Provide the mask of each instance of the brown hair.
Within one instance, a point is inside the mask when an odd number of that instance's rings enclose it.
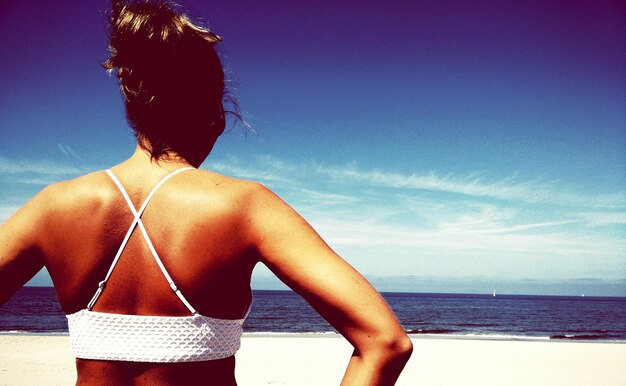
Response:
[[[214,46],[221,41],[220,37],[208,29],[192,23],[186,15],[177,11],[175,5],[164,0],[150,1],[124,1],[114,0],[110,24],[109,48],[111,55],[103,66],[110,71],[117,67],[116,73],[124,99],[127,119],[134,132],[140,146],[149,151],[154,160],[173,152],[191,162],[198,158],[205,149],[198,145],[199,141],[210,141],[210,147],[225,128],[225,113],[230,113],[241,119],[237,103],[228,93],[225,87],[223,68]],[[234,107],[233,111],[224,112],[223,102],[230,102]]]

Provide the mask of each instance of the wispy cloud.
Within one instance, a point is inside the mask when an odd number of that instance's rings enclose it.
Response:
[[[77,167],[50,161],[42,160],[16,160],[0,157],[0,174],[9,179],[4,182],[32,181],[32,183],[38,183],[41,181],[57,180],[69,176],[75,176],[81,173],[82,170]]]
[[[566,188],[560,187],[557,181],[546,181],[538,178],[530,181],[519,181],[513,176],[494,182],[485,182],[476,175],[471,175],[464,177],[457,177],[453,175],[440,176],[433,172],[422,174],[404,174],[377,170],[367,171],[360,170],[353,166],[341,167],[325,167],[319,166],[316,171],[327,176],[333,180],[384,188],[409,189],[423,191],[434,191],[458,194],[473,197],[480,197],[504,200],[514,200],[533,204],[537,203],[608,208],[626,208],[626,193],[586,195]]]
[[[368,188],[396,189],[400,191],[433,192],[455,194],[467,198],[503,200],[531,204],[543,204],[580,207],[610,210],[626,210],[626,192],[618,192],[599,194],[585,193],[554,180],[550,181],[540,178],[524,181],[514,175],[495,181],[488,181],[478,173],[473,173],[466,176],[441,175],[434,172],[405,174],[379,170],[363,170],[354,165],[336,166],[326,166],[312,162],[295,165],[286,163],[269,156],[258,157],[253,165],[243,165],[234,157],[225,162],[211,162],[211,167],[219,171],[244,178],[250,178],[267,183],[285,183],[291,186],[302,186],[308,181],[322,182],[340,187],[345,186]]]
[[[59,149],[68,161],[74,163],[78,162],[82,162],[82,157],[68,145],[63,145],[65,144],[58,143],[57,145]]]
[[[343,205],[355,203],[362,201],[360,198],[348,195],[342,194],[337,194],[318,191],[304,188],[301,190],[302,194],[301,202],[302,201],[312,204],[319,205],[333,206],[336,205]]]
[[[421,262],[420,269],[438,271],[437,265],[446,266],[445,261],[461,261],[460,266],[489,273],[494,262],[513,264],[513,259],[523,270],[541,269],[545,276],[552,272],[582,274],[591,269],[610,275],[620,272],[626,275],[626,239],[617,232],[604,232],[602,227],[608,225],[623,226],[626,221],[626,195],[622,192],[607,194],[585,194],[555,181],[537,179],[522,181],[516,176],[490,182],[477,174],[462,176],[446,175],[442,177],[435,173],[409,174],[359,169],[355,164],[344,166],[325,166],[312,162],[288,164],[269,157],[261,157],[245,164],[234,158],[219,166],[220,171],[258,180],[279,191],[282,196],[306,217],[330,244],[357,258],[364,255],[404,256],[403,263],[422,261],[426,255],[432,258],[430,265]]]
[[[586,223],[589,227],[603,226],[622,225],[626,225],[626,211],[619,212],[613,211],[598,211],[596,212],[584,212],[576,213],[572,214],[572,217],[576,217],[580,219]]]
[[[310,218],[314,226],[334,244],[362,247],[367,246],[379,246],[413,248],[417,251],[421,251],[425,248],[445,253],[473,250],[480,250],[505,256],[513,252],[518,252],[535,255],[596,255],[601,249],[604,254],[617,255],[621,253],[620,248],[626,246],[626,242],[607,246],[607,238],[600,239],[563,230],[561,226],[573,222],[559,222],[523,223],[512,225],[500,222],[484,221],[478,216],[468,216],[461,211],[454,216],[450,216],[444,221],[429,222],[425,224],[391,223],[371,221],[370,213],[364,213],[360,216],[349,217],[344,215],[335,216],[330,211],[317,214]],[[509,222],[520,221],[514,217]]]

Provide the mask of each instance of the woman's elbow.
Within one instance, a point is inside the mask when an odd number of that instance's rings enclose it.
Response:
[[[413,348],[412,342],[406,333],[402,332],[391,334],[385,334],[378,337],[376,347],[373,351],[377,352],[379,357],[385,358],[384,361],[387,362],[406,363],[412,354]]]
[[[405,334],[401,334],[396,337],[390,347],[390,351],[394,354],[391,355],[398,361],[408,362],[408,361],[413,351],[413,346],[412,342],[409,337]]]

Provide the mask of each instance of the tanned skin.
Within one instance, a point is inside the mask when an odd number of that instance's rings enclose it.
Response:
[[[250,277],[255,264],[262,263],[308,302],[353,345],[354,350],[341,385],[393,385],[412,352],[411,343],[395,316],[383,299],[364,278],[329,247],[303,218],[277,196],[260,184],[231,178],[205,170],[187,170],[169,179],[153,197],[143,215],[142,220],[164,264],[181,291],[200,314],[216,318],[237,319],[243,317],[251,300]],[[96,172],[73,180],[56,183],[44,189],[0,227],[0,305],[45,266],[50,274],[62,309],[68,314],[84,309],[109,268],[133,217],[118,189],[104,172]],[[146,315],[189,315],[188,311],[172,292],[154,260],[139,230],[135,229],[103,293],[92,310],[101,312]],[[234,356],[221,360],[186,363],[140,363],[77,359],[77,385],[236,385]],[[153,186],[170,171],[187,166],[198,167],[175,155],[156,161],[139,145],[133,156],[111,169],[128,192],[137,209]],[[279,372],[282,364],[275,363]]]

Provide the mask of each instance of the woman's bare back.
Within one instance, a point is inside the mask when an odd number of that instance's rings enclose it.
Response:
[[[202,315],[224,319],[240,319],[251,302],[250,275],[258,258],[246,237],[245,195],[249,193],[252,184],[200,170],[187,170],[168,180],[155,194],[142,216],[142,221],[164,265],[185,297]],[[133,221],[133,216],[118,189],[103,171],[50,187],[44,194],[49,204],[45,214],[45,263],[55,284],[61,306],[68,315],[84,309],[109,268],[126,232]],[[188,316],[190,312],[173,293],[151,254],[140,230],[135,229],[93,311],[122,314]],[[234,384],[234,357],[223,360],[169,364],[159,364],[77,359],[78,384],[94,385],[106,380],[119,379],[112,384],[190,384],[191,379],[203,379],[202,385],[220,379],[216,384]],[[148,193],[166,170],[138,169],[122,165],[113,170],[128,193],[135,207],[139,208]]]

